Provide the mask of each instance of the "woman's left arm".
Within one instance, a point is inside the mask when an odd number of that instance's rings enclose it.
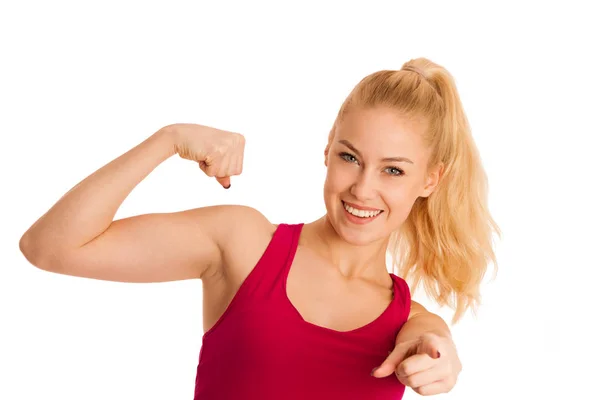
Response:
[[[427,311],[421,304],[412,301],[408,319],[401,329],[396,338],[396,346],[385,361],[371,374],[379,379],[395,373],[400,382],[411,388],[421,395],[431,395],[448,392],[453,388],[462,369],[462,365],[460,361],[448,326],[442,318],[435,314]]]

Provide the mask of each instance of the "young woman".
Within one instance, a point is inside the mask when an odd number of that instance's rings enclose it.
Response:
[[[145,214],[119,220],[112,220],[125,198],[154,168],[174,154],[197,163],[203,171],[229,189],[231,177],[243,172],[244,136],[195,124],[176,124],[162,128],[134,148],[96,171],[69,191],[23,235],[19,246],[30,263],[44,270],[76,276],[126,282],[156,282],[198,278],[203,281],[205,331],[197,371],[195,399],[377,399],[401,399],[406,385],[423,395],[449,391],[462,368],[445,322],[412,300],[407,282],[421,283],[440,305],[450,305],[456,310],[454,322],[479,301],[479,285],[489,264],[495,262],[491,235],[498,230],[487,209],[487,182],[452,76],[442,67],[424,58],[409,61],[398,71],[379,71],[364,78],[349,95],[339,111],[325,150],[326,180],[324,186],[326,215],[308,224],[272,224],[257,210],[243,206],[220,205],[170,213]],[[398,273],[390,274],[386,267],[386,254],[392,254]]]

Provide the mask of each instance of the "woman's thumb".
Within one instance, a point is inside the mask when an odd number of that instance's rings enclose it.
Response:
[[[231,186],[230,177],[216,177],[217,180],[225,189],[229,189]]]

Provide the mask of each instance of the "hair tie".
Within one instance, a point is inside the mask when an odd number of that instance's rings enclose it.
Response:
[[[421,71],[418,67],[412,66],[406,66],[401,69],[403,70],[413,72],[418,74],[424,78],[424,79],[428,79],[427,78],[422,70]]]

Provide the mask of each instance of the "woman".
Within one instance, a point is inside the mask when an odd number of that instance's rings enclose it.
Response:
[[[244,136],[200,125],[177,124],[164,127],[134,148],[93,173],[68,192],[21,237],[20,248],[30,262],[41,269],[75,276],[126,282],[155,282],[200,278],[204,288],[204,335],[197,372],[195,399],[294,399],[299,398],[400,399],[407,385],[423,396],[451,390],[462,368],[445,322],[412,300],[405,279],[422,284],[439,304],[455,307],[455,322],[479,301],[479,286],[489,263],[495,261],[491,240],[497,228],[486,207],[486,180],[453,79],[444,68],[424,58],[408,61],[400,71],[381,71],[367,76],[355,87],[339,110],[325,150],[326,179],[324,189],[326,216],[306,224],[272,224],[257,210],[243,206],[220,205],[171,213],[149,214],[112,221],[123,200],[154,168],[174,154],[197,163],[203,171],[229,189],[230,177],[242,173]],[[388,249],[398,269],[398,275],[388,273],[385,262]]]

